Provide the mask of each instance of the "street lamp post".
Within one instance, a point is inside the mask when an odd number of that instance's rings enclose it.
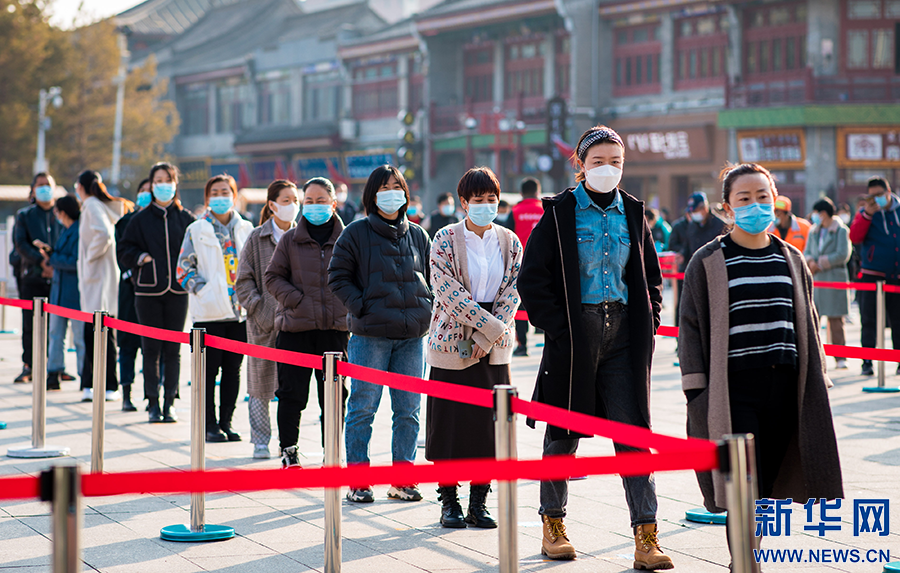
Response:
[[[121,168],[121,151],[125,86],[127,75],[127,67],[130,53],[127,47],[127,36],[123,33],[118,34],[118,44],[120,52],[120,62],[118,71],[118,75],[114,78],[114,82],[117,86],[116,105],[116,111],[114,129],[114,139],[110,183],[114,190],[118,191]]]
[[[48,90],[41,88],[39,96],[39,123],[37,147],[37,153],[34,168],[34,173],[45,172],[48,170],[45,154],[45,132],[51,127],[51,120],[46,115],[47,107],[48,103],[52,103],[55,108],[59,108],[63,103],[60,87],[56,86]]]

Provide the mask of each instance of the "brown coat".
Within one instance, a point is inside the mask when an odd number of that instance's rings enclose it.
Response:
[[[240,255],[238,273],[234,288],[240,304],[247,310],[247,334],[249,343],[274,349],[277,332],[274,326],[277,303],[264,286],[264,274],[275,250],[276,245],[271,221],[267,221],[251,232]],[[248,378],[247,389],[250,396],[268,401],[273,398],[277,385],[276,363],[248,356]]]
[[[338,298],[334,296],[328,285],[328,267],[332,257],[334,244],[345,227],[339,217],[334,217],[334,231],[323,247],[309,235],[306,218],[301,219],[298,226],[284,234],[276,249],[265,275],[265,286],[278,302],[278,308],[275,318],[275,327],[277,331],[298,332],[317,330],[329,330],[348,331],[347,310]]]
[[[825,358],[819,335],[819,318],[812,301],[813,292],[812,279],[801,253],[795,248],[776,237],[772,237],[780,246],[789,266],[794,288],[794,324],[798,356],[798,427],[793,436],[784,436],[791,442],[774,486],[773,495],[780,499],[791,498],[800,504],[811,498],[843,498],[840,464],[827,390],[831,383],[825,372]],[[727,272],[720,240],[716,239],[698,250],[687,266],[680,308],[679,353],[683,390],[704,390],[687,405],[687,434],[692,437],[719,440],[731,432],[730,401],[728,388],[729,298]],[[697,474],[708,511],[727,508],[723,475],[717,471]]]

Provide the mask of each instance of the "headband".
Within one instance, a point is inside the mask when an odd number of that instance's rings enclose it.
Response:
[[[619,135],[613,130],[606,128],[599,128],[594,131],[588,136],[584,138],[578,148],[577,153],[579,160],[583,162],[585,154],[590,147],[599,141],[616,143],[620,145],[624,148],[625,147],[623,142]]]

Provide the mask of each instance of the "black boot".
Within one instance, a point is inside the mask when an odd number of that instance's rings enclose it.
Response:
[[[59,379],[59,372],[49,372],[46,384],[46,389],[49,391],[58,391],[61,389]]]
[[[167,396],[164,401],[164,404],[162,414],[162,422],[167,423],[172,423],[177,422],[178,419],[173,407],[175,397],[169,397]]]
[[[487,495],[490,490],[490,485],[478,485],[472,484],[470,487],[470,492],[468,510],[467,516],[465,518],[465,523],[480,528],[497,528],[497,523],[492,517],[487,509],[485,504]]]
[[[163,422],[163,417],[160,409],[158,397],[148,397],[148,401],[149,423],[159,423]]]
[[[122,404],[122,411],[127,412],[134,412],[138,410],[134,405],[131,400],[131,385],[123,385],[122,388],[123,401]]]
[[[451,486],[439,486],[437,490],[442,506],[440,522],[443,527],[448,528],[465,528],[466,524],[463,514],[458,495],[458,484]]]

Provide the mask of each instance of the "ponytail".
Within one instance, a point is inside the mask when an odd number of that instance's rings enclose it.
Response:
[[[84,189],[87,195],[94,197],[105,203],[117,202],[122,203],[124,213],[133,211],[134,203],[126,199],[110,195],[98,172],[90,170],[85,170],[78,176],[77,181]]]

